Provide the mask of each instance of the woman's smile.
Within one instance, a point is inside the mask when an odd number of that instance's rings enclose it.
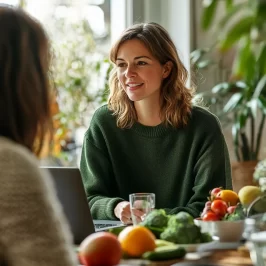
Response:
[[[126,84],[127,88],[131,91],[134,91],[142,87],[144,83],[128,83]]]

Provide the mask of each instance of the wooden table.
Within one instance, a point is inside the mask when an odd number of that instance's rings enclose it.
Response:
[[[151,262],[143,260],[122,260],[119,266],[127,266],[131,265],[146,266],[169,266],[175,263],[180,262],[193,262],[195,266],[198,264],[200,265],[209,264],[213,264],[221,266],[253,266],[252,262],[250,258],[249,252],[246,248],[242,246],[236,250],[216,250],[209,253],[209,254],[205,253],[205,256],[200,257],[200,255],[196,253],[188,253],[184,259],[180,260],[172,260],[157,262]]]

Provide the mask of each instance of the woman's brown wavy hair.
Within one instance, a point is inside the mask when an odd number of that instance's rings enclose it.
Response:
[[[153,56],[163,65],[168,62],[171,61],[173,65],[170,75],[165,79],[163,81],[161,91],[161,118],[164,124],[172,126],[176,128],[183,127],[187,124],[189,116],[191,112],[192,104],[192,99],[195,91],[186,87],[186,83],[188,78],[188,73],[179,57],[175,46],[171,38],[168,33],[163,27],[156,23],[140,23],[132,26],[125,30],[122,35],[113,46],[110,52],[110,59],[114,64],[117,58],[117,54],[121,44],[129,40],[136,39],[140,40],[150,51]],[[137,116],[134,104],[128,97],[119,82],[116,71],[116,67],[115,64],[109,80],[110,92],[108,100],[108,106],[109,108],[117,118],[117,126],[121,128],[130,128],[137,120]]]
[[[25,12],[17,8],[8,6],[0,5],[0,136],[4,136],[26,147],[31,151],[37,154],[40,154],[44,139],[50,133],[52,128],[50,110],[51,92],[49,86],[48,73],[50,57],[49,52],[50,51],[48,38],[42,26],[34,19]]]

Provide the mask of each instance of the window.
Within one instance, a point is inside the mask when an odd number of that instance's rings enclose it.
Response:
[[[49,34],[52,43],[54,58],[52,65],[53,79],[58,92],[56,100],[59,106],[59,111],[55,116],[55,147],[53,150],[53,159],[48,161],[44,160],[42,164],[51,164],[76,165],[78,160],[83,139],[84,132],[88,127],[91,115],[98,106],[102,104],[106,99],[105,91],[107,87],[107,81],[106,77],[111,66],[108,62],[107,57],[111,41],[111,4],[110,0],[51,0],[47,1],[25,0],[0,0],[0,3],[12,5],[20,5],[33,16],[37,18],[43,25]]]

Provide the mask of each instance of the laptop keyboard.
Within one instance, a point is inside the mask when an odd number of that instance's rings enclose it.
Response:
[[[95,228],[98,229],[105,228],[106,227],[110,227],[115,226],[113,227],[117,226],[117,223],[112,224],[108,223],[110,224],[94,224]]]

